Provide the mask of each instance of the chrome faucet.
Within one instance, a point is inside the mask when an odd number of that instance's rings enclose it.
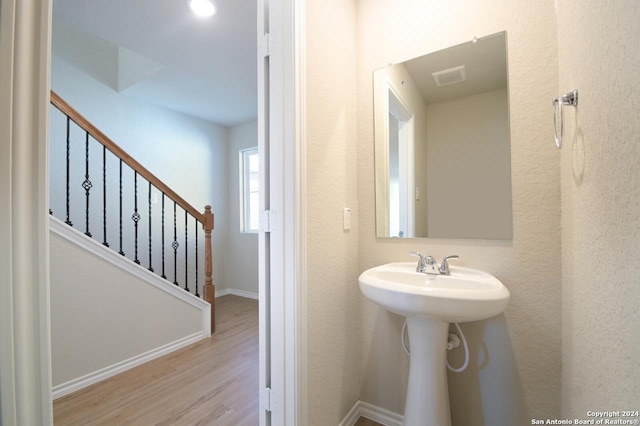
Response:
[[[424,256],[418,252],[412,251],[409,255],[415,256],[419,258],[418,263],[416,267],[416,272],[437,275],[449,275],[450,273],[448,262],[449,259],[459,259],[459,256],[455,255],[446,256],[439,267],[437,263],[433,257],[428,255]]]
[[[418,263],[416,268],[416,272],[422,273],[433,274],[439,274],[438,266],[436,260],[431,256],[424,256],[418,252],[412,251],[410,255],[419,257]]]
[[[451,256],[446,256],[443,260],[439,268],[438,269],[439,273],[445,275],[450,275],[450,271],[448,261],[450,259],[459,259],[459,255],[449,255]]]

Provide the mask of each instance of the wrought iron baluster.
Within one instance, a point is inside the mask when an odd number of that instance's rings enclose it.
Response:
[[[86,224],[85,229],[86,227],[85,235],[92,237],[92,235],[89,230],[89,214],[90,192],[91,187],[92,189],[92,184],[89,178],[89,134],[90,133],[86,132],[85,149],[85,179],[82,184],[82,186],[85,190],[86,201],[85,224]]]
[[[197,218],[194,218],[195,228],[195,296],[198,297],[200,296],[198,290],[198,222]]]
[[[74,226],[70,219],[70,118],[71,117],[67,116],[66,131],[66,218],[65,223],[70,226]]]
[[[103,244],[104,246],[109,247],[109,243],[107,241],[107,216],[106,209],[107,195],[106,172],[106,146],[103,145]]]
[[[73,178],[74,193],[76,197],[74,203],[78,202],[77,198],[79,189],[76,185],[80,186],[85,190],[85,234],[92,238],[91,225],[92,220],[94,229],[98,228],[98,234],[100,225],[95,222],[98,218],[99,211],[97,205],[100,201],[96,193],[92,194],[93,183],[91,179],[91,156],[94,156],[93,179],[99,179],[99,146],[90,144],[91,138],[102,144],[102,214],[103,240],[102,245],[109,247],[115,232],[111,223],[107,226],[107,218],[113,222],[113,209],[118,209],[118,241],[114,247],[119,246],[119,254],[125,257],[124,246],[124,226],[131,230],[124,221],[124,207],[129,208],[130,196],[128,189],[124,191],[125,180],[129,177],[123,175],[123,163],[128,163],[128,156],[121,151],[111,140],[103,138],[100,133],[91,134],[92,126],[88,126],[85,119],[77,114],[69,107],[70,115],[66,115],[66,224],[73,226],[70,217],[71,179]],[[137,250],[144,250],[144,242],[139,242],[140,232],[141,211],[144,207],[144,199],[139,200],[142,204],[138,206],[138,175],[148,183],[148,197],[147,201],[148,213],[148,270],[154,272],[154,258],[158,262],[157,256],[154,252],[153,239],[154,226],[153,217],[153,204],[157,204],[157,193],[162,192],[162,205],[156,208],[156,221],[161,220],[161,246],[162,278],[169,280],[167,276],[170,272],[166,272],[166,242],[170,242],[174,252],[174,284],[180,287],[177,277],[177,253],[179,249],[179,243],[177,239],[177,202],[174,200],[173,213],[174,236],[171,242],[171,233],[167,239],[166,221],[166,194],[157,186],[164,187],[164,184],[156,183],[156,187],[152,182],[156,182],[156,178],[144,169],[140,172],[132,168],[134,175],[134,208],[131,217],[134,223],[134,257],[134,262],[140,266],[143,254]],[[210,236],[213,220],[209,205],[204,217],[209,217],[203,223],[198,219],[202,216],[194,211],[195,217],[188,212],[193,212],[190,206],[182,207],[184,213],[184,257],[184,273],[185,283],[183,289],[189,292],[193,288],[195,296],[200,297],[199,274],[200,264],[199,253],[203,251],[199,247],[199,233],[198,226],[203,226],[205,250],[204,262],[207,284],[202,286],[205,297],[211,293],[211,263]],[[85,131],[85,169],[84,180],[78,185],[79,181],[77,167],[72,176],[71,169],[71,121],[80,128],[74,131],[74,143],[78,144],[73,160],[75,164],[80,162],[82,153],[79,139],[81,132]],[[118,161],[118,207],[112,206],[107,208],[108,195],[111,205],[115,200],[115,178],[111,177],[108,183],[111,187],[107,190],[107,167],[112,174],[111,168],[116,165],[115,161]],[[189,255],[189,246],[188,223],[190,216],[194,218],[194,235],[190,238],[195,239],[194,246],[194,255]],[[107,153],[108,149],[116,160],[109,160],[111,165],[107,166]],[[189,257],[195,255],[194,268],[189,268]],[[91,216],[91,195],[94,195],[94,217]],[[77,205],[74,220],[80,220],[80,209]],[[52,92],[52,105],[57,106],[57,96]],[[195,290],[193,282],[189,287],[189,274],[195,277]],[[157,218],[157,210],[161,207],[161,219]],[[92,155],[91,146],[97,146]],[[53,210],[49,208],[49,214],[53,215]],[[128,236],[127,245],[129,249],[130,240]],[[144,192],[139,195],[144,197]],[[157,234],[155,238],[157,246]],[[123,199],[128,197],[129,201]]]
[[[125,256],[123,249],[123,196],[122,198],[123,193],[122,176],[122,171],[123,161],[124,160],[120,159],[119,166],[119,243],[120,247],[119,254]]]
[[[162,196],[162,250],[162,273],[161,277],[165,279],[167,278],[165,272],[165,195],[163,191]]]
[[[188,281],[188,214],[186,210],[185,211],[185,289],[188,293],[189,292]]]
[[[134,212],[132,216],[132,220],[134,221],[134,261],[136,264],[140,264],[140,261],[138,257],[138,223],[140,219],[140,215],[138,211],[138,200],[137,181],[138,173],[134,169]]]
[[[149,242],[148,246],[149,250],[149,266],[148,271],[154,272],[152,265],[152,199],[151,201],[152,193],[152,185],[150,181],[148,184],[148,215],[149,223],[148,228],[149,236],[148,234]]]
[[[172,247],[174,252],[174,284],[178,286],[177,277],[177,250],[179,246],[178,242],[177,241],[177,223],[176,206],[176,202],[174,201],[173,215],[174,221],[174,239],[172,243]]]

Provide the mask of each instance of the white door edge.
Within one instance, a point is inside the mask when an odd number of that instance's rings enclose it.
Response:
[[[264,187],[261,210],[275,210],[276,222],[274,230],[268,234],[262,233],[260,237],[260,258],[268,254],[269,261],[260,267],[261,314],[260,387],[270,387],[273,399],[271,412],[267,413],[261,409],[260,425],[306,425],[306,322],[305,263],[306,259],[305,232],[305,158],[304,141],[305,129],[304,114],[305,110],[304,13],[304,0],[258,0],[258,34],[269,33],[269,55],[267,61],[259,58],[259,145],[261,149],[261,165],[269,163],[260,182]],[[264,16],[264,10],[268,10],[268,16]],[[268,106],[268,114],[262,109]],[[268,74],[263,68],[268,65]],[[268,85],[264,79],[268,75]]]

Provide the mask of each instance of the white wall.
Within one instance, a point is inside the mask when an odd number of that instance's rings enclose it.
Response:
[[[640,167],[640,80],[636,72],[640,67],[640,51],[637,44],[640,37],[640,9],[636,1],[631,0],[602,3],[597,1],[576,2],[561,0],[559,4],[558,27],[560,78],[559,93],[579,89],[579,104],[577,110],[566,108],[566,135],[562,152],[562,417],[584,418],[587,410],[637,410],[640,405],[640,309]]]
[[[361,334],[360,310],[362,297],[357,286],[358,268],[358,217],[357,156],[356,73],[356,10],[353,0],[306,1],[306,159],[307,167],[306,198],[307,290],[308,392],[308,425],[337,425],[360,396]],[[351,231],[343,231],[342,217],[344,207],[351,208]]]
[[[129,272],[116,266],[100,255],[96,255],[66,238],[87,238],[82,235],[73,237],[77,232],[61,224],[65,237],[51,231],[51,329],[53,386],[59,386],[153,350],[196,334],[204,337],[202,310],[152,285]],[[172,288],[172,284],[160,281],[162,285]],[[128,263],[116,254],[116,259],[120,262]],[[94,243],[101,250],[108,251],[98,243]]]
[[[240,204],[241,193],[240,188],[240,166],[239,153],[241,149],[257,147],[257,120],[231,128],[229,134],[229,143],[227,155],[227,162],[228,172],[227,176],[228,188],[228,234],[226,282],[227,288],[257,296],[258,292],[258,234],[240,232],[241,217]]]
[[[560,209],[559,158],[553,142],[549,100],[557,93],[557,68],[555,2],[550,0],[540,2],[489,0],[474,2],[458,0],[440,3],[405,0],[367,0],[358,2],[358,30],[357,121],[359,240],[359,271],[392,261],[408,261],[410,249],[440,257],[451,254],[461,255],[459,264],[484,270],[498,277],[511,291],[511,299],[505,314],[490,320],[462,325],[469,338],[472,361],[469,369],[461,374],[449,374],[450,395],[453,425],[504,425],[529,424],[533,416],[554,418],[560,415],[560,296]],[[432,239],[396,240],[375,238],[374,161],[372,70],[429,52],[505,30],[508,38],[510,90],[513,239],[509,241]],[[360,366],[362,384],[359,393],[361,399],[399,413],[403,413],[408,360],[399,343],[403,319],[365,301],[359,296],[358,302],[349,308],[357,311],[364,328],[359,343],[362,347]],[[338,287],[325,292],[341,295],[359,291],[356,277],[344,274]],[[344,69],[346,63],[327,57],[323,70],[332,66]],[[345,108],[343,99],[336,99],[324,112]],[[354,177],[347,175],[342,183],[347,188],[354,184]],[[349,329],[354,326],[345,322],[329,328]],[[337,226],[328,220],[324,222],[328,229]],[[348,75],[336,80],[352,83]],[[313,60],[308,69],[318,65]],[[339,25],[332,23],[332,32]],[[453,355],[452,362],[461,361]]]
[[[461,99],[427,105],[427,115],[429,124],[427,150],[428,189],[426,196],[428,207],[428,228],[430,237],[512,239],[511,188],[511,161],[509,143],[508,100],[507,89],[475,94]]]
[[[129,98],[116,92],[107,86],[75,68],[54,54],[52,58],[52,89],[126,151],[197,209],[203,212],[205,204],[210,204],[215,217],[215,228],[212,234],[214,283],[217,290],[225,288],[228,219],[227,196],[227,151],[228,129],[222,126]],[[64,139],[57,137],[65,125],[60,113],[52,113],[51,162],[51,205],[57,217],[64,217]],[[80,185],[84,177],[84,166],[72,168],[72,221],[75,227],[84,231],[84,191]],[[101,163],[93,165],[93,193],[97,196],[91,202],[101,207]],[[146,267],[146,226],[140,222],[141,257]],[[110,200],[108,217],[117,218],[117,196],[112,190]],[[92,216],[93,233],[100,236],[101,212],[99,216]],[[110,228],[110,245],[117,246],[117,223]],[[111,178],[117,178],[117,164],[114,160],[108,163]],[[72,160],[82,164],[84,152],[82,146]],[[178,223],[178,240],[183,248],[184,227]],[[128,237],[125,252],[128,256],[133,250],[133,239]],[[147,199],[147,186],[139,188],[141,200]],[[203,235],[200,230],[199,240],[200,254],[204,254]],[[154,253],[154,267],[158,272],[160,255]],[[178,281],[183,283],[182,262],[179,262]],[[132,208],[127,208],[124,215],[129,225]],[[167,264],[167,276],[173,281],[173,269]],[[141,201],[140,212],[146,213],[146,205]],[[102,154],[94,149],[91,153],[92,158]],[[205,266],[201,263],[199,272],[201,276]],[[77,142],[84,143],[81,134]],[[167,258],[172,255],[167,248]],[[153,215],[159,219],[157,210]],[[194,243],[192,232],[190,243]],[[192,264],[189,271],[195,271]]]

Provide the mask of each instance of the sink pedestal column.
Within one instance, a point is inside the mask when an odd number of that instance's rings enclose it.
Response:
[[[407,318],[411,354],[409,375],[404,418],[404,426],[451,426],[446,367],[446,346],[448,335],[449,323],[441,321],[415,318]]]

